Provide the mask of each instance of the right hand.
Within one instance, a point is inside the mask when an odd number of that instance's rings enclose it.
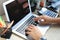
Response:
[[[38,21],[42,19],[45,21],[41,21],[39,24],[41,25],[52,24],[52,22],[54,18],[44,15],[37,17],[32,20],[39,22]]]
[[[31,36],[34,40],[39,40],[42,36],[42,34],[40,30],[35,26],[31,24],[31,26],[30,24],[26,30],[29,30],[25,33]]]

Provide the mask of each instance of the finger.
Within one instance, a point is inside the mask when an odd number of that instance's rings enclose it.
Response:
[[[32,28],[36,26],[32,24],[30,25]]]
[[[32,29],[34,27],[30,26],[33,24],[31,24],[27,27]]]
[[[28,31],[29,32],[24,32],[29,35],[30,34],[32,33]]]
[[[33,31],[29,28],[28,28],[25,30],[31,31]]]
[[[10,28],[14,22],[14,19],[10,24],[10,26],[9,24],[7,28]]]
[[[40,19],[37,17],[32,19],[35,21],[38,21]]]
[[[43,16],[40,16],[32,19],[35,21],[37,21],[44,18]]]
[[[35,29],[33,28],[36,28],[36,26],[31,24],[30,26],[32,27],[31,31]]]

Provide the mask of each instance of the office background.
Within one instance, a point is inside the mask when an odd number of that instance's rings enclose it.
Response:
[[[0,0],[0,15],[3,15],[4,14],[3,5],[4,2],[8,0]]]
[[[47,40],[60,40],[60,26],[51,26],[47,33],[46,34]],[[4,13],[4,12],[2,4],[3,3],[8,0],[0,0],[0,15],[3,15]],[[21,39],[19,40],[23,40],[18,37],[16,37],[15,36],[14,34],[12,37],[14,36],[15,37],[14,38],[19,38],[17,40]],[[6,39],[0,38],[0,40],[4,40]],[[60,13],[59,11],[59,15],[60,17]],[[4,15],[4,17],[5,17],[5,16]]]

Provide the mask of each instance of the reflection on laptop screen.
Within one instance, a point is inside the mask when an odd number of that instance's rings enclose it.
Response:
[[[10,21],[14,20],[14,25],[23,18],[29,13],[28,1],[27,0],[23,1],[25,0],[17,1],[19,0],[15,1],[14,1],[6,5],[7,10],[9,18],[10,18]]]

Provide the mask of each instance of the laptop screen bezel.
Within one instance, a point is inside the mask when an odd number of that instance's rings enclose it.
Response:
[[[3,6],[5,13],[7,20],[7,21],[11,22],[10,21],[7,10],[6,5],[14,1],[15,0],[10,0],[8,1],[3,3]]]

